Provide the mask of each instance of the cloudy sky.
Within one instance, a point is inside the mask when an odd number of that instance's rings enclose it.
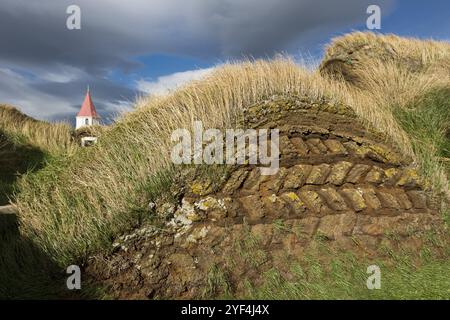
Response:
[[[320,59],[324,45],[333,37],[352,30],[366,30],[367,8],[370,4],[378,4],[382,11],[382,23],[380,32],[440,39],[450,39],[450,0],[411,0],[174,0],[0,0],[0,102],[15,105],[24,112],[40,119],[72,121],[82,102],[87,85],[90,86],[97,109],[104,119],[112,119],[117,112],[129,109],[136,97],[145,94],[160,94],[189,80],[208,74],[216,64],[245,57],[270,57],[279,52],[287,53],[297,57]],[[66,27],[67,7],[74,4],[81,8],[81,30],[70,30]]]

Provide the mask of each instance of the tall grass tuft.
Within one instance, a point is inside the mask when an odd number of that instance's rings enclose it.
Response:
[[[73,142],[71,134],[72,129],[69,124],[63,123],[51,123],[36,120],[24,114],[15,108],[7,105],[0,105],[0,129],[8,135],[40,149],[46,152],[53,153],[63,150],[71,149],[77,147]]]

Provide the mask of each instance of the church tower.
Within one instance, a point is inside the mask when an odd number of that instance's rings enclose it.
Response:
[[[96,111],[94,104],[93,104],[91,96],[89,86],[83,103],[79,112],[76,117],[76,129],[87,126],[98,125],[100,124],[100,118]]]

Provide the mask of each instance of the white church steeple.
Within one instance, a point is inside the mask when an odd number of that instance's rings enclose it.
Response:
[[[87,92],[83,103],[79,112],[76,117],[76,129],[78,129],[82,127],[95,125],[99,125],[100,116],[97,113],[91,97],[89,86],[87,88]]]

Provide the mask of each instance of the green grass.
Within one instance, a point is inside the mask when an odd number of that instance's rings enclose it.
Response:
[[[12,195],[14,191],[14,182],[10,181],[9,179],[1,178],[0,183],[0,205],[5,205],[9,202],[9,198],[11,194]]]
[[[424,175],[429,178],[438,190],[445,186],[441,184],[448,184],[448,180],[444,180],[436,179],[435,174],[441,170],[444,170],[450,176],[450,88],[445,88],[430,92],[421,99],[412,104],[406,108],[394,108],[393,113],[399,123],[411,138],[414,151],[422,163],[420,167]]]
[[[210,297],[222,299],[285,299],[289,300],[302,299],[444,299],[450,299],[450,249],[448,245],[448,234],[438,234],[432,231],[419,235],[424,244],[419,252],[406,247],[402,247],[402,240],[388,241],[379,246],[378,252],[375,258],[331,248],[326,241],[316,240],[305,250],[305,255],[301,258],[278,257],[286,267],[281,270],[273,268],[262,274],[259,279],[241,279],[245,286],[245,291],[234,295],[230,293],[231,284],[226,282],[226,276],[230,271],[230,265],[221,270],[217,268],[208,276],[214,278],[207,283],[213,283],[215,289],[207,292],[222,292],[218,295],[211,295]],[[367,268],[372,265],[379,266],[381,273],[381,289],[367,289],[367,279],[373,273],[367,273]],[[219,285],[227,290],[221,291]]]
[[[207,299],[210,297],[220,294],[225,298],[230,298],[231,296],[228,278],[227,274],[222,271],[220,267],[213,265],[207,275],[207,284],[204,290],[203,295],[204,298]]]
[[[66,282],[68,276],[65,269],[57,265],[41,248],[37,247],[35,243],[20,233],[18,229],[18,221],[14,215],[0,215],[0,300],[6,299],[94,299],[105,297],[104,288],[92,285],[87,281],[82,281],[82,291],[72,291],[67,289]]]
[[[394,299],[398,300],[413,299],[450,299],[450,251],[448,231],[431,230],[415,235],[415,241],[422,243],[419,249],[411,247],[397,235],[392,235],[381,243],[374,255],[369,255],[348,251],[331,246],[329,240],[319,238],[314,240],[306,247],[303,257],[288,256],[288,253],[271,257],[277,260],[276,265],[283,266],[281,270],[273,267],[259,276],[250,278],[244,277],[238,281],[245,285],[237,292],[233,292],[233,288],[240,285],[229,281],[236,268],[235,259],[243,258],[246,264],[252,265],[255,252],[261,251],[260,242],[244,229],[243,237],[235,248],[235,254],[230,255],[230,260],[221,266],[214,265],[208,274],[204,297],[216,299],[285,299],[289,300],[304,299]],[[372,265],[379,266],[381,273],[381,289],[367,289],[367,279],[373,273],[367,273],[367,268]],[[282,224],[276,221],[274,226]],[[284,227],[279,231],[286,232]]]
[[[23,299],[32,298],[54,298],[61,296],[62,288],[64,283],[61,273],[39,248],[38,248],[29,240],[20,236],[17,226],[17,222],[15,216],[11,215],[0,215],[0,299],[8,299],[19,298]]]
[[[248,293],[242,298],[255,299],[450,299],[450,265],[448,260],[435,260],[419,266],[408,260],[398,260],[395,264],[390,266],[382,261],[368,261],[364,263],[350,256],[343,256],[332,259],[331,263],[326,265],[315,259],[310,259],[302,264],[295,264],[291,266],[291,272],[294,276],[293,279],[286,280],[278,270],[272,269],[264,274],[264,283],[259,287],[248,286]],[[369,265],[376,265],[380,267],[381,273],[381,289],[368,290],[366,283],[367,279],[370,275],[366,272]]]

